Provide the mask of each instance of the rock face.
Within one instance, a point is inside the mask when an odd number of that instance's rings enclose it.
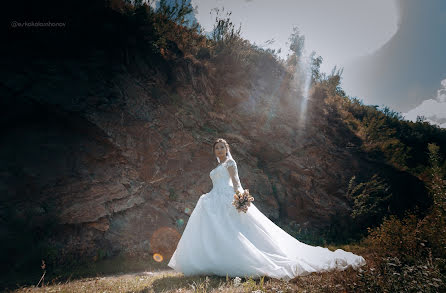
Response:
[[[0,180],[3,225],[0,232],[3,239],[8,239],[2,251],[11,251],[10,258],[22,253],[37,243],[42,243],[43,251],[57,251],[56,256],[50,254],[45,257],[65,258],[70,255],[97,256],[99,251],[110,253],[144,251],[154,253],[152,235],[162,235],[167,246],[175,245],[200,195],[212,189],[209,173],[217,164],[212,152],[212,141],[219,136],[227,139],[238,165],[242,185],[256,197],[256,206],[274,221],[294,221],[305,227],[323,228],[330,224],[330,217],[337,213],[346,214],[350,209],[345,196],[348,180],[359,173],[368,176],[375,167],[361,154],[345,145],[361,143],[324,105],[325,91],[317,87],[310,92],[304,109],[302,94],[292,86],[295,82],[292,75],[278,66],[274,68],[259,63],[253,73],[242,80],[233,77],[233,73],[219,70],[217,60],[214,65],[203,64],[190,57],[179,57],[156,66],[134,56],[135,62],[123,67],[98,54],[90,58],[35,58],[6,60],[2,73],[2,122]]]

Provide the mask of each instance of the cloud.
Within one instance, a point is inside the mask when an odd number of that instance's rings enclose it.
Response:
[[[446,79],[445,79],[441,81],[441,87],[437,92],[437,96],[440,102],[446,102]]]
[[[446,128],[446,79],[441,81],[441,85],[439,90],[437,90],[437,94],[435,98],[431,99],[424,100],[421,104],[407,112],[402,114],[406,120],[416,121],[417,116],[424,116],[428,122],[438,125],[443,128]]]

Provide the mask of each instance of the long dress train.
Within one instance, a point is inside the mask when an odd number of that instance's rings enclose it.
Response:
[[[242,191],[235,161],[231,158],[218,166],[209,173],[213,186],[210,192],[201,195],[187,223],[177,247],[168,264],[172,268],[186,276],[197,275],[214,275],[234,277],[252,277],[256,279],[262,276],[267,276],[279,279],[289,280],[297,276],[303,276],[315,272],[320,272],[334,270],[344,270],[349,267],[356,269],[366,263],[365,259],[361,256],[339,249],[332,251],[324,247],[308,245],[299,241],[284,231],[257,209],[252,202],[246,213],[238,212],[232,204],[234,189]]]

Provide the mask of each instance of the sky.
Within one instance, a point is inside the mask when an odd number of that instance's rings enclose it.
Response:
[[[344,64],[345,75],[343,81],[346,92],[356,96],[363,97],[363,101],[369,104],[379,105],[384,104],[401,113],[406,119],[414,121],[417,115],[423,115],[431,122],[446,128],[446,101],[445,97],[446,83],[446,1],[440,0],[429,0],[423,1],[406,0],[397,2],[401,17],[397,33],[383,46],[371,54],[354,59]]]
[[[287,42],[294,26],[298,27],[300,32],[305,36],[306,49],[309,53],[313,50],[324,58],[321,69],[326,72],[331,71],[334,65],[342,63],[348,60],[374,51],[390,39],[397,32],[397,16],[398,12],[396,3],[392,0],[357,1],[353,0],[339,0],[335,1],[325,0],[300,1],[290,0],[266,1],[262,0],[192,0],[192,6],[198,5],[195,16],[205,31],[211,31],[215,22],[215,14],[210,14],[212,7],[224,7],[226,11],[232,11],[231,19],[236,26],[241,25],[241,35],[256,44],[275,49],[282,48],[281,57],[286,57],[286,53],[289,53]],[[264,43],[271,39],[275,40],[273,44],[268,46]],[[376,14],[381,14],[379,23],[375,18]],[[363,37],[366,32],[368,37]]]
[[[315,51],[317,56],[324,58],[320,70],[329,74],[335,66],[343,69],[341,85],[348,96],[360,98],[364,104],[386,106],[395,111],[399,112],[407,119],[415,121],[418,114],[423,115],[428,121],[446,127],[446,102],[444,96],[446,85],[446,0],[375,0],[371,1],[351,0],[223,0],[190,0],[194,10],[194,16],[207,33],[211,32],[215,22],[215,14],[211,9],[218,8],[233,12],[230,17],[237,28],[240,24],[242,37],[261,47],[281,50],[280,57],[284,58],[290,53],[288,39],[295,26],[305,38],[305,54]]]

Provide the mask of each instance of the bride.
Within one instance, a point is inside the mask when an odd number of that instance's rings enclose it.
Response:
[[[364,257],[339,249],[334,251],[318,246],[311,246],[297,240],[280,228],[262,213],[251,203],[246,213],[237,211],[232,202],[235,191],[243,191],[238,174],[237,164],[231,155],[229,146],[225,139],[219,138],[213,143],[213,152],[219,163],[210,173],[213,186],[210,192],[201,195],[189,219],[176,249],[167,266],[187,276],[212,274],[221,276],[240,277],[250,277],[257,279],[262,276],[267,276],[278,279],[289,280],[297,276],[303,276],[315,272],[320,272],[332,270],[344,270],[350,266],[355,269],[366,264]]]

